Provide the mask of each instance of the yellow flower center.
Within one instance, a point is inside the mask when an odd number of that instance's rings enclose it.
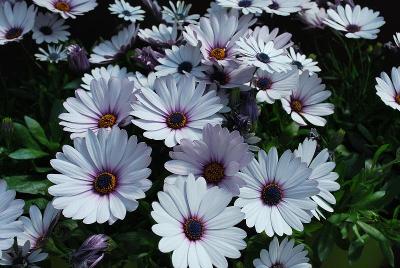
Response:
[[[291,102],[291,108],[296,112],[301,112],[303,107],[302,103],[298,100],[295,100]]]
[[[101,128],[108,128],[114,126],[117,120],[117,117],[115,115],[111,114],[106,114],[101,117],[98,123],[98,127]]]
[[[117,185],[117,180],[116,176],[112,174],[107,172],[103,172],[97,176],[93,183],[94,189],[97,193],[102,194],[108,194],[114,191]]]
[[[221,182],[224,177],[224,168],[221,164],[216,162],[213,162],[208,164],[204,167],[203,174],[203,175],[207,182],[213,184],[217,184]]]
[[[56,2],[54,6],[56,9],[64,12],[69,12],[71,9],[70,5],[67,2],[61,1],[57,2]]]
[[[211,50],[209,54],[210,56],[211,57],[212,57],[218,60],[223,60],[226,56],[226,52],[225,48],[215,48]]]
[[[395,102],[398,104],[400,104],[400,94],[397,94],[395,97]]]

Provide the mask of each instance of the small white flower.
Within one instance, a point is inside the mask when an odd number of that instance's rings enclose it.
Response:
[[[125,67],[121,67],[117,65],[108,65],[107,68],[103,67],[98,67],[92,70],[90,74],[86,72],[82,78],[83,85],[81,83],[81,87],[85,89],[90,90],[90,85],[93,79],[103,79],[107,82],[108,82],[110,78],[117,78],[122,79],[126,78],[130,81],[134,81],[134,74],[131,72],[127,72],[127,70]]]
[[[396,32],[393,36],[394,41],[397,47],[400,48],[400,33],[398,32]]]
[[[268,13],[274,14],[282,16],[288,16],[292,13],[295,13],[300,11],[304,2],[304,0],[272,0],[269,4],[265,6],[265,11]]]
[[[115,4],[110,4],[109,9],[110,10],[112,14],[118,15],[119,18],[123,18],[126,21],[136,22],[137,21],[142,21],[144,18],[145,11],[142,10],[140,6],[136,6],[134,7],[132,6],[128,3],[123,0],[115,0]]]
[[[376,78],[377,85],[375,87],[377,92],[376,93],[382,100],[384,103],[394,109],[400,110],[400,67],[393,67],[391,70],[391,78],[384,72],[381,73],[381,76]]]
[[[94,9],[97,5],[96,0],[33,0],[34,3],[38,5],[46,8],[50,11],[58,13],[65,19],[71,18],[74,19],[79,15],[83,15],[85,13]]]
[[[36,17],[35,24],[33,28],[33,33],[32,38],[37,42],[35,43],[40,44],[44,42],[49,43],[55,43],[62,42],[68,40],[68,36],[71,34],[66,30],[70,27],[64,24],[65,20],[57,16],[57,14],[46,12],[48,13],[43,13],[39,12]]]
[[[345,36],[348,38],[353,38],[376,39],[377,35],[380,31],[379,28],[385,24],[384,18],[378,15],[381,14],[366,7],[362,8],[358,5],[352,7],[348,4],[344,7],[339,5],[336,10],[332,9],[328,9],[327,14],[328,14],[328,18],[324,20],[324,23],[333,28],[337,30],[345,32]]]
[[[66,48],[63,47],[63,45],[49,45],[47,46],[48,50],[47,51],[42,48],[39,48],[39,52],[42,52],[40,53],[34,54],[37,60],[42,61],[46,61],[52,63],[57,63],[60,61],[66,61],[67,59],[67,52]]]
[[[227,8],[231,8],[241,10],[242,14],[257,13],[259,14],[263,12],[265,5],[267,5],[271,1],[269,0],[222,0],[217,0],[217,3],[221,6]]]
[[[192,5],[191,4],[185,5],[185,1],[181,1],[177,0],[176,5],[171,1],[169,1],[169,3],[170,7],[164,6],[163,5],[162,15],[162,19],[166,21],[167,23],[174,24],[182,26],[184,24],[196,24],[198,19],[201,17],[197,14],[189,15],[189,11],[190,11]]]
[[[296,53],[292,46],[291,48],[290,46],[288,55],[291,60],[292,60],[291,64],[295,66],[296,66],[299,71],[300,75],[304,70],[308,70],[310,75],[321,71],[321,69],[317,66],[318,62],[315,62],[311,59],[300,53]]]
[[[150,29],[144,29],[139,30],[138,36],[143,40],[154,45],[165,46],[169,46],[174,45],[179,42],[178,37],[177,29],[176,25],[171,26],[167,26],[161,23],[158,27],[154,26]]]
[[[326,12],[325,8],[320,8],[317,6],[299,13],[300,20],[302,20],[307,26],[307,28],[313,28],[324,29],[326,25],[325,25],[324,21],[328,16]]]

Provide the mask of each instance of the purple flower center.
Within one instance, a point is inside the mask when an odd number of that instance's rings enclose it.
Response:
[[[257,79],[256,84],[256,86],[262,90],[266,90],[270,89],[273,83],[270,79],[266,77],[262,77],[262,78]]]
[[[180,129],[186,126],[187,122],[187,118],[186,115],[180,112],[173,112],[175,113],[171,113],[167,118],[166,122],[168,127],[172,129]]]
[[[252,1],[250,0],[242,0],[238,2],[238,6],[241,7],[250,7],[252,3]]]
[[[211,80],[214,81],[218,82],[221,85],[226,85],[229,81],[229,76],[225,73],[224,72],[219,70],[215,70],[210,76]]]
[[[256,56],[257,60],[259,60],[259,61],[264,63],[268,63],[270,62],[270,58],[267,54],[263,53],[258,53]]]
[[[361,27],[360,29],[360,26],[353,24],[351,24],[347,26],[346,29],[348,32],[353,33],[360,31]]]
[[[98,193],[104,195],[104,194],[108,194],[114,191],[117,185],[117,180],[116,176],[108,172],[103,172],[96,177],[93,183],[94,187],[94,190]]]
[[[5,35],[5,38],[9,40],[17,38],[21,36],[22,32],[23,32],[21,28],[12,28],[8,30]]]
[[[192,71],[193,67],[192,63],[187,61],[183,61],[185,62],[180,63],[178,67],[178,72],[182,74],[184,74],[184,72],[190,73]]]
[[[303,70],[303,66],[304,67],[302,63],[298,61],[294,61],[293,60],[292,65],[295,65],[299,70]]]
[[[205,166],[203,172],[203,176],[209,184],[219,184],[222,180],[224,177],[224,168],[222,164],[215,162],[211,162]]]
[[[276,263],[272,265],[271,268],[286,268],[282,265],[284,264],[278,263]]]
[[[261,192],[261,198],[264,203],[265,204],[269,206],[275,206],[279,204],[282,199],[283,195],[282,191],[278,184],[274,183],[271,183],[264,186]]]
[[[203,223],[199,220],[195,218],[190,218],[186,220],[183,225],[183,229],[186,237],[191,241],[195,241],[201,239],[202,236],[204,232],[204,228]]]
[[[41,30],[39,31],[45,35],[51,35],[53,32],[52,28],[48,26],[43,26],[38,30]]]

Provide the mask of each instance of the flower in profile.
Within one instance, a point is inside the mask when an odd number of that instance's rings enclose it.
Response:
[[[67,56],[70,69],[78,73],[83,73],[89,70],[90,68],[90,63],[88,59],[88,55],[85,49],[76,44],[74,44],[67,47]]]
[[[133,23],[121,30],[118,34],[114,36],[109,40],[103,42],[93,48],[92,52],[94,52],[90,55],[89,62],[97,64],[103,64],[111,62],[117,59],[127,51],[132,45],[136,39],[139,27],[138,27]]]
[[[260,258],[253,261],[254,268],[287,268],[291,267],[296,268],[312,268],[312,264],[309,264],[309,259],[307,256],[308,252],[304,249],[304,245],[302,244],[295,246],[295,240],[290,240],[286,237],[280,244],[276,236],[272,241],[269,245],[269,250],[262,249],[260,253]]]
[[[180,38],[178,37],[178,33],[176,25],[170,26],[166,26],[165,24],[161,24],[157,27],[158,26],[152,26],[152,29],[143,29],[139,30],[138,36],[144,41],[153,45],[158,46],[169,47],[173,45],[175,45],[180,42]]]
[[[318,183],[318,187],[321,192],[316,195],[311,197],[318,206],[318,208],[310,212],[319,220],[321,215],[324,219],[325,217],[319,209],[320,208],[324,210],[329,212],[333,212],[333,208],[329,205],[335,204],[337,199],[330,193],[340,189],[340,185],[335,181],[338,179],[338,175],[336,172],[332,172],[335,167],[335,163],[331,161],[328,161],[329,157],[329,153],[327,149],[324,149],[317,154],[316,152],[317,148],[317,142],[312,139],[305,139],[304,142],[298,145],[298,149],[294,151],[295,157],[300,157],[302,162],[306,163],[308,167],[312,169],[312,172],[309,179],[312,180],[316,180]]]
[[[24,201],[19,199],[15,199],[16,193],[14,190],[7,190],[7,184],[4,180],[0,180],[0,201],[1,199],[0,208],[0,258],[1,260],[3,250],[8,250],[13,244],[13,238],[19,235],[23,232],[23,225],[21,221],[16,219],[23,214]]]
[[[271,0],[269,4],[265,6],[265,11],[268,13],[274,14],[282,16],[288,16],[292,13],[294,13],[298,12],[302,10],[302,6],[305,1],[306,0]]]
[[[398,32],[397,32],[393,35],[393,39],[397,47],[400,48],[400,33]]]
[[[251,124],[256,123],[260,114],[260,109],[257,104],[256,99],[253,93],[249,91],[247,91],[241,93],[242,100],[240,104],[240,110],[241,114],[247,116]]]
[[[55,14],[50,12],[44,13],[38,12],[35,21],[35,25],[34,23],[32,38],[37,42],[35,43],[40,44],[44,42],[49,43],[55,43],[62,42],[68,40],[68,36],[71,34],[66,30],[70,27],[64,24],[66,21]]]
[[[90,85],[90,92],[79,88],[75,92],[75,97],[69,97],[63,104],[67,112],[59,115],[61,121],[60,125],[64,127],[63,130],[71,133],[71,139],[78,137],[84,137],[89,129],[96,133],[101,129],[110,129],[115,126],[121,127],[129,124],[131,118],[129,114],[131,110],[131,105],[135,99],[134,93],[134,83],[126,79],[115,78],[113,77],[107,81],[104,79],[93,79]]]
[[[172,263],[174,267],[187,267],[191,268],[200,267],[228,267],[227,257],[235,259],[240,257],[240,251],[246,247],[244,239],[247,233],[241,229],[234,226],[243,220],[243,215],[238,208],[232,206],[228,206],[232,198],[231,194],[217,187],[208,188],[205,179],[200,177],[196,179],[193,175],[189,175],[186,180],[181,180],[177,185],[168,185],[164,187],[164,191],[158,193],[159,202],[152,202],[153,212],[152,210],[151,215],[156,222],[152,227],[152,231],[156,234],[162,237],[158,245],[161,252],[165,253],[172,252]]]
[[[91,70],[91,73],[86,73],[82,78],[82,82],[81,87],[85,89],[90,90],[90,85],[93,79],[104,79],[107,83],[111,79],[109,78],[129,79],[127,80],[132,81],[134,80],[133,76],[135,75],[131,72],[128,73],[126,68],[125,67],[121,67],[117,65],[108,65],[107,68],[103,67],[98,67],[94,69]]]
[[[305,70],[309,70],[308,71],[311,76],[314,73],[320,72],[322,70],[317,66],[318,62],[313,61],[311,58],[307,58],[306,55],[304,55],[300,53],[296,53],[292,46],[291,48],[290,46],[288,55],[291,60],[292,60],[291,64],[297,67],[298,70],[300,74]]]
[[[249,35],[253,37],[257,40],[263,40],[265,44],[271,41],[274,43],[274,48],[277,49],[286,49],[290,47],[294,44],[291,40],[292,36],[292,34],[285,32],[278,35],[279,31],[279,28],[274,28],[271,32],[269,28],[270,27],[264,25],[264,26],[260,27],[260,26],[255,27],[254,30],[249,29],[248,34]]]
[[[13,246],[6,251],[3,252],[3,256],[1,256],[0,261],[0,265],[10,267],[22,267],[37,268],[41,268],[35,264],[44,260],[48,257],[48,253],[42,253],[40,249],[35,250],[31,250],[31,246],[29,241],[26,241],[23,246],[18,246],[17,242],[15,241]]]
[[[162,15],[162,19],[168,23],[171,24],[175,24],[181,26],[185,24],[196,24],[198,19],[200,18],[200,15],[196,14],[189,15],[190,10],[192,5],[191,4],[185,5],[185,1],[181,1],[177,0],[176,5],[171,1],[169,1],[169,3],[170,7],[164,6],[163,5]]]
[[[204,77],[203,70],[205,70],[205,67],[201,65],[201,53],[198,47],[196,47],[189,45],[184,45],[180,46],[172,46],[172,49],[165,49],[165,57],[159,58],[158,61],[161,64],[155,67],[157,77],[161,77],[169,75],[173,75],[175,79],[180,79],[183,77],[193,77],[198,80]]]
[[[17,2],[13,5],[10,2],[6,2],[0,5],[0,45],[3,45],[9,42],[21,40],[25,34],[32,30],[35,20],[36,13],[37,9],[32,5],[28,7],[25,1]]]
[[[400,67],[393,67],[391,70],[391,78],[387,73],[383,72],[381,73],[380,77],[377,77],[376,80],[377,83],[375,87],[376,89],[376,94],[381,98],[384,103],[394,109],[400,110]]]
[[[143,88],[140,94],[136,95],[138,99],[133,105],[131,114],[136,118],[131,121],[137,126],[145,130],[143,134],[146,138],[157,140],[164,140],[165,146],[172,147],[181,142],[182,139],[196,140],[201,137],[203,128],[208,122],[214,125],[222,123],[223,117],[218,113],[223,107],[215,90],[205,93],[206,86],[203,82],[198,83],[191,77],[184,77],[178,81],[172,76],[168,76],[157,79],[154,83],[154,90],[147,88]]]
[[[152,14],[155,19],[160,20],[162,19],[162,15],[161,8],[159,5],[157,0],[141,0],[142,3],[150,10]]]
[[[217,3],[221,6],[226,8],[230,8],[240,10],[243,14],[247,14],[252,13],[259,14],[263,12],[265,5],[267,5],[270,0],[266,1],[267,0],[217,0]]]
[[[336,10],[332,9],[327,10],[328,17],[324,21],[328,26],[340,31],[345,32],[345,36],[348,38],[353,38],[376,39],[377,35],[380,31],[380,27],[385,24],[384,18],[378,15],[381,14],[366,7],[362,8],[358,5],[352,7],[348,4],[344,7],[339,5]]]
[[[33,0],[34,3],[40,6],[47,8],[49,11],[60,14],[64,19],[70,18],[75,19],[76,17],[94,9],[97,5],[96,0]]]
[[[164,55],[157,51],[152,49],[152,47],[148,46],[149,47],[137,48],[135,50],[135,54],[132,58],[143,64],[146,69],[150,71],[154,71],[156,66],[159,64],[158,59],[159,59],[165,56]]]
[[[186,176],[192,173],[196,176],[204,177],[209,187],[217,186],[235,195],[239,195],[239,188],[244,185],[244,182],[238,175],[239,170],[247,166],[254,156],[248,150],[248,146],[238,131],[229,132],[228,128],[223,128],[219,125],[214,126],[207,124],[204,128],[202,134],[202,139],[193,141],[187,140],[182,140],[180,145],[175,147],[170,154],[171,160],[165,163],[165,168],[169,171],[174,174],[166,179],[166,183],[171,184],[178,182],[177,175],[182,175]]]
[[[306,120],[312,124],[318,126],[324,126],[327,121],[321,116],[326,116],[334,113],[334,105],[330,103],[321,103],[331,96],[331,91],[325,89],[325,85],[320,83],[322,80],[315,74],[310,75],[306,69],[299,77],[299,81],[297,87],[293,88],[290,96],[287,96],[281,99],[282,105],[285,111],[291,116],[294,121],[301,125],[307,125]]]
[[[110,225],[119,219],[123,220],[128,212],[135,211],[139,204],[137,200],[145,197],[145,192],[150,189],[152,182],[147,179],[150,175],[151,171],[148,167],[151,161],[151,148],[144,143],[139,143],[134,135],[129,138],[127,132],[116,127],[110,130],[103,129],[99,130],[96,136],[90,129],[85,138],[74,139],[74,147],[67,145],[63,145],[63,152],[56,153],[56,158],[50,161],[51,166],[62,174],[50,174],[46,177],[55,184],[48,189],[49,193],[54,196],[53,207],[60,209],[65,217],[77,220],[83,219],[83,223],[87,224],[108,222]]]
[[[253,36],[249,36],[246,38],[242,38],[236,43],[238,47],[236,51],[238,55],[238,59],[245,64],[251,66],[257,67],[265,71],[271,72],[285,72],[291,69],[290,62],[291,62],[290,58],[286,55],[286,51],[282,49],[278,49],[274,48],[274,42],[269,40],[266,44],[260,37],[256,40]]]
[[[46,61],[52,63],[57,63],[60,61],[66,61],[67,59],[67,52],[66,48],[63,47],[63,45],[48,45],[47,47],[47,51],[42,48],[39,48],[39,52],[41,52],[42,53],[37,53],[34,55],[38,61]]]
[[[74,251],[71,257],[71,263],[73,268],[89,268],[96,267],[96,265],[100,263],[104,256],[104,254],[108,248],[109,244],[109,239],[106,235],[102,234],[96,234],[98,235],[93,235],[87,238],[78,249]]]
[[[252,76],[255,70],[255,68],[247,66],[238,66],[234,65],[222,66],[214,64],[215,65],[210,65],[206,66],[204,71],[205,75],[203,79],[206,83],[210,84],[214,84],[221,88],[239,88],[242,90],[249,90],[250,87],[244,84],[248,83],[252,78]]]
[[[325,8],[313,7],[313,8],[300,12],[299,15],[300,20],[307,25],[307,28],[311,28],[324,29],[326,25],[323,21],[327,18],[327,14]]]
[[[274,72],[272,73],[258,69],[256,73],[253,82],[254,85],[258,91],[256,95],[257,102],[266,102],[270,104],[274,103],[276,99],[279,100],[285,96],[289,96],[291,94],[291,90],[297,86],[298,81],[299,77],[297,68],[293,68],[289,71],[285,72]]]
[[[292,235],[292,229],[299,231],[304,231],[303,223],[308,223],[312,220],[310,211],[318,207],[310,197],[319,193],[316,181],[308,179],[312,171],[306,164],[301,162],[300,158],[296,158],[292,152],[288,149],[279,159],[276,148],[274,147],[269,150],[268,154],[261,150],[258,153],[258,160],[254,159],[248,166],[242,169],[238,176],[247,183],[241,188],[239,197],[235,202],[235,206],[241,207],[245,215],[246,223],[248,227],[254,227],[258,233],[265,231],[267,235],[271,237],[275,234],[282,236],[283,234]]]
[[[43,247],[45,242],[49,236],[52,231],[58,220],[61,212],[55,209],[54,208],[50,201],[47,205],[43,215],[42,214],[37,206],[32,205],[29,210],[29,218],[24,216],[20,217],[20,221],[22,221],[24,226],[24,232],[18,236],[18,244],[23,245],[29,240],[31,249],[37,249]]]
[[[110,10],[112,14],[118,15],[118,17],[123,19],[126,21],[136,22],[137,21],[142,21],[144,18],[145,11],[142,10],[140,6],[136,6],[134,7],[132,6],[127,2],[123,0],[115,0],[115,2],[114,3],[109,5],[109,10]]]

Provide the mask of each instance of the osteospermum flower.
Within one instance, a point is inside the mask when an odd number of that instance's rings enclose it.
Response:
[[[3,255],[0,259],[0,265],[10,267],[25,267],[38,268],[37,263],[43,261],[48,257],[48,253],[42,253],[40,249],[35,250],[31,250],[31,246],[29,241],[26,241],[24,245],[22,246],[15,245],[13,246],[3,253]]]
[[[317,6],[310,9],[300,12],[299,15],[300,20],[307,25],[307,28],[311,28],[324,29],[326,25],[325,25],[324,21],[327,17],[327,14],[325,8],[320,8]]]
[[[33,0],[34,3],[38,5],[46,8],[52,12],[58,13],[65,19],[70,18],[75,19],[76,17],[94,9],[97,5],[96,0]]]
[[[292,13],[298,12],[302,9],[302,5],[304,1],[305,0],[271,0],[269,4],[265,6],[265,11],[268,13],[274,14],[282,16],[287,16],[291,14]]]
[[[140,73],[141,72],[136,72],[134,76],[133,77],[134,85],[137,91],[137,92],[141,92],[142,87],[143,88],[147,88],[153,90],[155,81],[156,80],[156,76],[154,73],[150,73],[147,75],[146,76]]]
[[[48,174],[48,179],[56,185],[49,187],[49,193],[55,197],[52,203],[55,208],[60,209],[65,217],[77,220],[83,219],[84,224],[101,223],[108,221],[110,225],[118,219],[123,220],[126,215],[126,211],[133,212],[138,206],[138,199],[145,198],[145,193],[151,186],[151,181],[147,179],[152,171],[148,167],[151,161],[151,148],[144,143],[138,143],[136,136],[128,137],[127,132],[115,127],[111,130],[101,129],[96,136],[90,129],[85,138],[78,138],[74,140],[74,147],[67,145],[63,146],[63,152],[57,153],[56,158],[50,161],[51,166],[62,174]]]
[[[161,23],[158,27],[154,26],[150,29],[144,29],[139,30],[138,36],[143,40],[153,45],[162,46],[171,46],[176,44],[179,42],[177,28],[174,24],[171,28],[171,26],[167,26]]]
[[[238,47],[236,50],[239,55],[239,60],[245,64],[252,66],[258,67],[263,70],[270,72],[278,72],[287,71],[291,69],[290,63],[291,61],[289,57],[285,54],[285,50],[281,49],[274,49],[274,42],[270,41],[266,43],[259,37],[257,41],[253,36],[250,36],[246,38],[241,38],[237,43]]]
[[[73,267],[96,267],[100,262],[103,258],[105,253],[109,246],[109,238],[105,235],[100,234],[96,235],[93,235],[87,238],[78,249],[73,252],[71,258],[71,262],[73,265]]]
[[[183,139],[195,140],[201,138],[202,129],[207,123],[216,124],[220,124],[223,119],[218,113],[223,107],[215,90],[205,93],[206,83],[196,83],[194,78],[184,77],[177,82],[171,75],[166,77],[157,79],[154,84],[154,91],[147,88],[141,89],[141,94],[137,94],[138,101],[132,106],[133,111],[131,113],[135,118],[132,122],[137,126],[145,130],[143,135],[149,139],[160,140],[164,140],[166,146],[172,147],[179,143]]]
[[[308,70],[309,74],[311,74],[316,73],[321,71],[321,69],[317,66],[318,62],[316,62],[311,59],[300,53],[296,53],[292,46],[291,48],[290,46],[288,55],[291,60],[292,60],[291,64],[295,66],[296,66],[299,71],[300,75],[304,70]]]
[[[172,75],[177,79],[188,76],[197,78],[198,79],[204,76],[202,71],[206,68],[201,65],[201,54],[199,49],[190,45],[184,45],[178,47],[174,46],[170,49],[165,49],[165,57],[159,58],[158,61],[161,64],[155,67],[156,72],[155,74],[159,77],[170,75]]]
[[[15,199],[16,193],[14,190],[7,190],[7,185],[4,180],[0,180],[0,237],[0,259],[1,259],[3,251],[8,249],[12,246],[14,237],[15,237],[22,233],[23,229],[22,221],[16,219],[23,214],[24,200]]]
[[[265,43],[269,43],[267,42],[272,41],[274,44],[274,48],[277,49],[286,49],[292,46],[294,44],[291,40],[292,36],[292,34],[285,32],[278,35],[279,31],[279,28],[274,28],[271,32],[269,28],[270,27],[263,25],[265,26],[260,27],[260,26],[255,27],[254,30],[249,29],[248,34],[252,36],[257,40],[261,39]]]
[[[114,36],[109,40],[103,42],[93,48],[93,52],[90,56],[89,62],[94,63],[101,64],[108,63],[115,60],[126,52],[126,50],[130,48],[134,42],[136,38],[138,31],[139,27],[136,27],[134,23],[125,28],[121,30],[118,34]]]
[[[299,82],[297,87],[293,88],[290,96],[281,99],[282,105],[285,111],[291,116],[294,121],[301,125],[307,125],[306,120],[312,124],[318,126],[324,126],[327,121],[323,117],[334,113],[334,105],[330,103],[321,103],[331,96],[331,91],[325,89],[325,85],[321,83],[321,79],[316,74],[310,75],[306,69],[299,77]]]
[[[297,86],[299,76],[297,68],[292,68],[292,70],[285,72],[275,72],[271,73],[266,71],[261,70],[257,70],[253,83],[258,90],[256,97],[258,102],[266,102],[271,104],[285,96],[289,96],[291,94],[291,90]]]
[[[144,18],[145,11],[142,10],[140,6],[136,6],[134,7],[132,6],[128,3],[123,0],[115,0],[114,4],[110,4],[109,6],[109,10],[110,10],[112,14],[118,15],[118,17],[123,19],[126,21],[136,22],[137,21],[142,21]]]
[[[265,231],[268,236],[272,236],[276,234],[280,236],[284,234],[291,235],[293,229],[300,231],[304,230],[303,223],[311,222],[311,210],[316,209],[317,206],[310,197],[319,193],[316,181],[308,179],[312,171],[305,163],[301,163],[300,158],[296,158],[290,150],[286,151],[279,159],[276,148],[272,147],[267,154],[262,149],[258,153],[258,162],[255,158],[246,168],[242,169],[239,175],[247,184],[240,189],[240,196],[235,202],[235,206],[241,207],[245,215],[246,223],[248,227],[254,227],[258,233]]]
[[[310,268],[313,266],[307,262],[310,260],[307,256],[308,252],[304,249],[304,245],[302,244],[295,246],[295,240],[290,240],[286,237],[280,244],[276,236],[269,245],[269,250],[262,249],[260,253],[260,258],[253,261],[254,268]]]
[[[312,169],[312,172],[309,179],[318,181],[318,187],[321,192],[316,195],[311,197],[317,204],[319,208],[329,212],[333,212],[333,208],[329,206],[336,203],[335,197],[330,193],[340,189],[340,185],[336,181],[339,175],[335,172],[332,172],[335,167],[335,163],[331,161],[328,161],[329,157],[329,153],[327,149],[324,149],[317,154],[316,155],[317,146],[317,142],[312,139],[305,139],[303,143],[299,144],[298,149],[294,151],[295,157],[300,157],[302,162],[306,163],[308,167]],[[310,212],[315,216],[318,220],[320,215],[325,218],[321,211],[317,207],[317,209]]]
[[[28,7],[25,1],[15,3],[13,6],[10,2],[6,2],[0,5],[0,46],[9,42],[21,40],[23,36],[27,33],[33,29],[34,23],[37,9],[32,5]]]
[[[331,9],[327,9],[328,18],[324,19],[324,23],[333,28],[340,31],[345,32],[345,36],[348,38],[353,38],[376,39],[377,35],[380,31],[379,29],[385,22],[383,17],[379,16],[380,13],[367,8],[367,7],[362,8],[358,5],[351,7],[348,3],[345,7],[341,6],[337,6],[337,10]]]
[[[131,81],[135,80],[134,79],[134,74],[131,72],[127,72],[127,70],[125,67],[121,67],[118,65],[108,65],[107,68],[103,67],[98,67],[92,70],[91,69],[91,73],[86,73],[82,78],[82,82],[81,87],[85,89],[90,90],[90,85],[93,79],[103,79],[107,82],[112,78],[127,79]]]
[[[37,249],[42,247],[52,231],[58,220],[60,212],[54,208],[50,201],[47,205],[43,215],[42,214],[37,206],[32,205],[29,210],[29,217],[22,216],[19,220],[23,222],[24,228],[24,232],[18,236],[18,244],[23,245],[28,241],[30,242],[31,249]]]
[[[228,206],[232,198],[230,194],[217,187],[207,188],[206,181],[201,177],[196,180],[192,174],[187,179],[176,185],[170,185],[166,186],[164,191],[158,193],[159,202],[152,202],[153,211],[151,213],[153,218],[157,223],[151,227],[153,232],[162,237],[159,243],[159,248],[161,252],[167,253],[172,251],[172,263],[174,267],[187,267],[191,268],[200,267],[219,267],[228,268],[228,263],[225,257],[234,258],[240,258],[240,251],[246,247],[244,239],[247,233],[241,229],[234,226],[243,219],[243,215],[237,207]]]
[[[132,59],[137,62],[142,64],[148,71],[152,72],[154,71],[156,66],[159,65],[158,59],[159,59],[165,56],[165,55],[155,50],[150,46],[146,47],[141,48],[137,48],[136,47],[134,56],[132,56]]]
[[[36,17],[32,37],[38,45],[44,42],[49,43],[57,43],[60,41],[64,41],[68,40],[68,36],[71,34],[66,30],[70,27],[64,24],[66,20],[59,18],[55,13],[43,13],[39,12]]]
[[[75,92],[75,97],[71,97],[66,100],[63,105],[67,112],[59,115],[61,121],[60,125],[64,127],[64,131],[71,132],[71,138],[84,137],[89,129],[96,133],[103,128],[109,129],[115,126],[124,126],[129,124],[130,118],[129,114],[131,109],[131,105],[135,99],[133,82],[127,79],[111,78],[108,81],[104,79],[92,80],[90,87],[90,92],[79,88]]]
[[[172,24],[176,24],[181,26],[184,24],[196,24],[198,19],[200,18],[200,15],[196,14],[189,15],[189,11],[190,11],[192,5],[190,4],[185,5],[185,1],[177,1],[175,5],[172,1],[168,1],[170,6],[171,7],[163,6],[162,15],[162,19],[168,23]]]
[[[400,33],[396,33],[393,35],[393,39],[397,47],[400,48]]]
[[[204,70],[206,76],[203,80],[207,83],[214,84],[221,88],[239,88],[242,90],[246,90],[251,89],[244,84],[248,83],[252,78],[252,76],[255,70],[255,68],[247,66],[240,66],[238,67],[234,65],[224,67],[217,65],[208,65]]]
[[[70,69],[75,72],[80,74],[85,72],[89,70],[90,68],[90,63],[89,61],[87,52],[84,47],[82,47],[76,44],[72,44],[67,47],[68,62],[69,64]]]
[[[249,152],[248,147],[243,138],[238,131],[229,132],[228,128],[223,128],[219,125],[213,126],[209,124],[204,127],[201,140],[190,141],[184,139],[179,146],[174,147],[174,151],[169,153],[172,160],[165,163],[165,168],[172,173],[179,175],[188,175],[192,173],[196,176],[204,177],[208,185],[211,187],[216,185],[235,195],[239,195],[239,187],[244,186],[244,181],[238,175],[239,170],[245,167],[249,164],[253,157],[252,153]],[[169,177],[166,183],[174,183],[176,176]]]
[[[262,13],[266,4],[267,4],[269,0],[268,1],[264,0],[217,0],[217,3],[221,6],[226,8],[230,8],[240,10],[243,14],[256,13]]]
[[[42,48],[39,48],[39,53],[34,54],[37,60],[42,61],[46,61],[52,63],[57,63],[60,61],[66,61],[67,59],[67,52],[66,48],[63,47],[63,45],[48,45],[47,47],[47,51]]]
[[[393,67],[391,71],[391,78],[384,72],[381,73],[381,76],[376,78],[377,85],[375,86],[376,90],[376,94],[381,98],[384,103],[394,109],[400,110],[400,67]]]

